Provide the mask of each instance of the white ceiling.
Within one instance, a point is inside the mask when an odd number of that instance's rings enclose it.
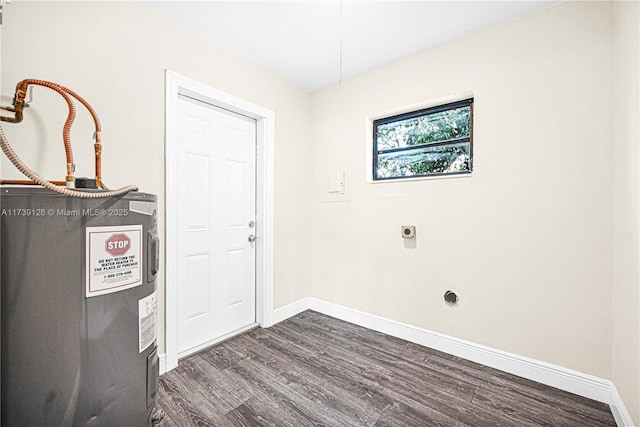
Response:
[[[289,81],[305,91],[313,91],[383,65],[555,3],[555,1],[390,1],[334,0],[318,1],[237,1],[143,1],[147,6]]]

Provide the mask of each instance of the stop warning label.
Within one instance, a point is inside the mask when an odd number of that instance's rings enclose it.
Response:
[[[105,243],[105,250],[110,254],[114,256],[120,256],[125,254],[129,251],[130,247],[131,240],[126,234],[118,233],[113,235],[109,237]]]
[[[134,287],[142,284],[142,225],[125,225],[127,226],[86,227],[86,296],[91,297],[116,292]]]

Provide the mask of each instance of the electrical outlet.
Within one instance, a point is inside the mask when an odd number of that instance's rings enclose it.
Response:
[[[403,238],[415,238],[415,226],[409,225],[404,225],[402,226],[401,227],[401,234]]]

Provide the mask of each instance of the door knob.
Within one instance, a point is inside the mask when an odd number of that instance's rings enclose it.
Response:
[[[248,237],[248,241],[251,242],[255,242],[256,238],[256,236],[254,235],[249,235]]]

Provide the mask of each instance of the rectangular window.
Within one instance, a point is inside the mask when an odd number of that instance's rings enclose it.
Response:
[[[456,102],[385,118],[373,120],[373,180],[383,180],[405,178],[462,174],[472,173],[473,147],[473,98]]]

